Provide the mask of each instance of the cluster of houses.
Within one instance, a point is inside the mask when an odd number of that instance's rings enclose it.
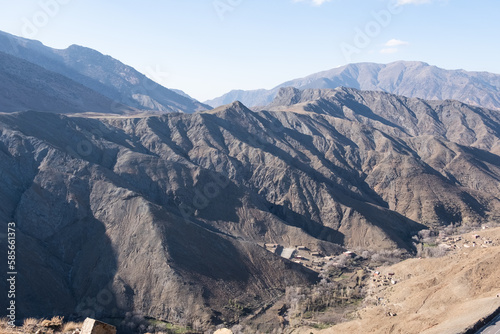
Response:
[[[480,247],[485,248],[490,247],[495,245],[493,241],[486,237],[482,237],[478,234],[474,234],[469,237],[455,236],[457,237],[448,237],[438,238],[436,241],[440,243],[439,246],[449,249],[454,249],[469,248]]]
[[[315,271],[320,271],[324,268],[326,264],[332,261],[333,256],[327,256],[322,252],[317,250],[313,251],[306,246],[299,245],[291,248],[286,248],[278,244],[265,243],[264,246],[265,249],[282,257],[304,266]],[[356,255],[352,252],[348,251],[343,254],[350,257],[354,257]]]
[[[318,271],[329,261],[333,258],[332,257],[326,256],[320,251],[311,251],[308,247],[304,246],[297,246],[290,248],[286,248],[278,244],[264,244],[265,248],[270,251],[282,257],[309,268]]]
[[[396,273],[392,272],[380,273],[382,272],[371,269],[367,269],[371,274],[371,279],[369,279],[367,283],[369,288],[367,290],[367,295],[365,300],[371,302],[375,305],[390,306],[390,301],[382,297],[383,293],[381,292],[385,290],[389,287],[398,283],[401,279],[396,276]],[[388,312],[387,315],[390,316],[396,316],[397,314],[393,312]]]
[[[382,274],[378,271],[374,271],[373,274],[372,282],[374,282],[374,285],[378,287],[388,286],[397,284],[397,281],[395,277],[395,273],[391,272],[390,272],[385,275]]]

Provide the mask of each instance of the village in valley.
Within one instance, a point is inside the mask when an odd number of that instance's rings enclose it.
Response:
[[[370,305],[387,307],[386,316],[397,316],[397,312],[391,308],[391,301],[384,298],[385,292],[392,286],[412,278],[414,274],[410,273],[401,274],[392,269],[392,265],[406,259],[407,255],[397,258],[399,256],[382,256],[371,253],[363,252],[359,256],[357,251],[346,250],[336,255],[326,254],[320,250],[301,245],[289,247],[273,243],[267,243],[262,246],[268,251],[318,273],[323,280],[329,284],[333,284],[344,293],[335,297],[336,300],[343,299],[349,304],[363,298],[365,305]],[[465,257],[469,251],[478,248],[486,248],[500,245],[500,240],[491,238],[488,233],[489,227],[484,224],[479,231],[469,232],[464,234],[425,230],[414,238],[417,252],[415,259],[442,257],[449,253],[463,252]]]
[[[494,241],[486,236],[481,236],[480,232],[469,233],[464,235],[453,235],[449,236],[442,232],[433,232],[429,230],[424,231],[428,233],[423,233],[420,237],[416,236],[414,239],[417,250],[417,257],[436,257],[444,255],[446,251],[479,247],[485,248],[490,247],[495,245]],[[328,266],[343,266],[346,260],[357,258],[363,260],[363,256],[359,256],[353,251],[347,250],[341,254],[334,255],[326,254],[320,250],[311,250],[308,246],[298,245],[291,247],[273,243],[265,243],[263,246],[266,250],[293,262],[301,265],[313,271],[320,272]],[[490,228],[487,225],[481,227],[482,232]],[[360,264],[364,261],[358,261]]]

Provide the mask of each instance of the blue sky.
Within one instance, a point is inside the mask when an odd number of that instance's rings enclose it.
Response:
[[[398,60],[420,60],[443,68],[500,73],[500,44],[498,34],[500,30],[500,1],[496,0],[236,0],[100,0],[0,0],[0,29],[13,34],[39,40],[50,47],[65,48],[72,44],[87,46],[114,57],[146,74],[167,87],[181,89],[201,101],[221,95],[232,89],[271,88],[288,80],[354,62],[371,62],[386,63]]]

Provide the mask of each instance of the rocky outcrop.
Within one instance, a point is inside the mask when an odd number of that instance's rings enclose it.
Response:
[[[116,334],[116,327],[96,320],[94,319],[88,318],[84,320],[83,327],[82,326],[81,334]]]

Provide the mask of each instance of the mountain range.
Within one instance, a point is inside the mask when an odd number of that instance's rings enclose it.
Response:
[[[0,32],[0,52],[12,56],[8,58],[3,56],[3,68],[17,67],[10,62],[18,63],[24,60],[32,65],[21,67],[26,71],[20,75],[29,86],[44,76],[53,77],[58,75],[66,78],[57,82],[69,85],[66,91],[70,91],[79,85],[86,87],[88,97],[84,103],[91,104],[94,99],[99,101],[97,106],[80,106],[79,111],[92,111],[116,114],[146,112],[150,113],[183,112],[189,113],[212,108],[187,96],[166,88],[148,78],[143,74],[113,58],[102,54],[95,50],[75,45],[62,50],[47,47],[38,41],[30,40]],[[31,108],[29,103],[35,101],[39,111],[51,111],[48,107],[56,107],[55,112],[62,112],[68,105],[64,103],[54,105],[58,100],[40,100],[41,95],[36,92],[37,96],[32,101],[28,102],[26,97],[9,101],[10,108],[1,111],[15,110],[19,111]],[[34,88],[18,86],[24,81],[18,81],[14,90],[25,90],[27,94]],[[108,106],[99,104],[104,101],[103,97],[107,98]],[[65,113],[74,112],[74,104]],[[74,99],[78,100],[80,95],[75,93]],[[50,92],[41,93],[49,98]],[[64,96],[66,92],[62,91],[60,95]],[[94,98],[90,98],[89,94],[94,94]],[[28,67],[35,71],[27,71]]]
[[[192,114],[171,113],[160,116],[87,118],[29,111],[0,115],[0,174],[2,179],[0,221],[17,223],[19,250],[19,315],[40,317],[49,314],[125,317],[126,312],[139,312],[148,317],[178,323],[201,321],[202,325],[234,321],[243,314],[255,312],[282,295],[287,286],[314,283],[317,274],[264,249],[263,243],[277,243],[286,247],[301,245],[333,255],[346,249],[369,250],[398,249],[413,253],[412,236],[421,229],[450,224],[475,225],[499,218],[500,210],[499,118],[498,112],[453,101],[429,101],[379,92],[366,92],[348,88],[303,91],[283,88],[269,107],[253,111],[238,102],[209,111]],[[95,305],[96,295],[104,300]]]
[[[284,295],[287,287],[310,285],[320,280],[317,272],[267,250],[265,244],[275,244],[288,249],[300,246],[333,257],[349,249],[357,253],[396,250],[405,255],[415,254],[414,236],[423,229],[447,226],[475,226],[500,219],[500,119],[498,99],[499,76],[492,74],[442,70],[424,63],[399,62],[386,65],[355,64],[287,83],[271,91],[239,92],[211,104],[228,103],[213,109],[180,91],[167,89],[119,61],[88,48],[72,46],[65,50],[50,49],[40,43],[0,32],[0,224],[16,223],[17,267],[17,310],[19,319],[60,315],[72,318],[127,319],[130,314],[200,328],[226,323],[230,324],[265,311]],[[0,252],[7,253],[6,235],[1,234]],[[7,281],[1,280],[0,289],[7,290]],[[0,307],[7,307],[5,298],[0,300]]]
[[[214,108],[238,100],[249,107],[264,106],[270,103],[278,93],[280,88],[287,87],[294,87],[300,89],[332,89],[343,86],[363,90],[369,90],[382,91],[409,97],[416,97],[429,100],[445,100],[450,99],[487,108],[500,110],[500,75],[484,72],[470,72],[462,70],[447,70],[421,62],[398,61],[388,64],[363,63],[351,64],[286,82],[270,90],[259,89],[246,91],[240,90],[234,90],[220,97],[204,102]]]

